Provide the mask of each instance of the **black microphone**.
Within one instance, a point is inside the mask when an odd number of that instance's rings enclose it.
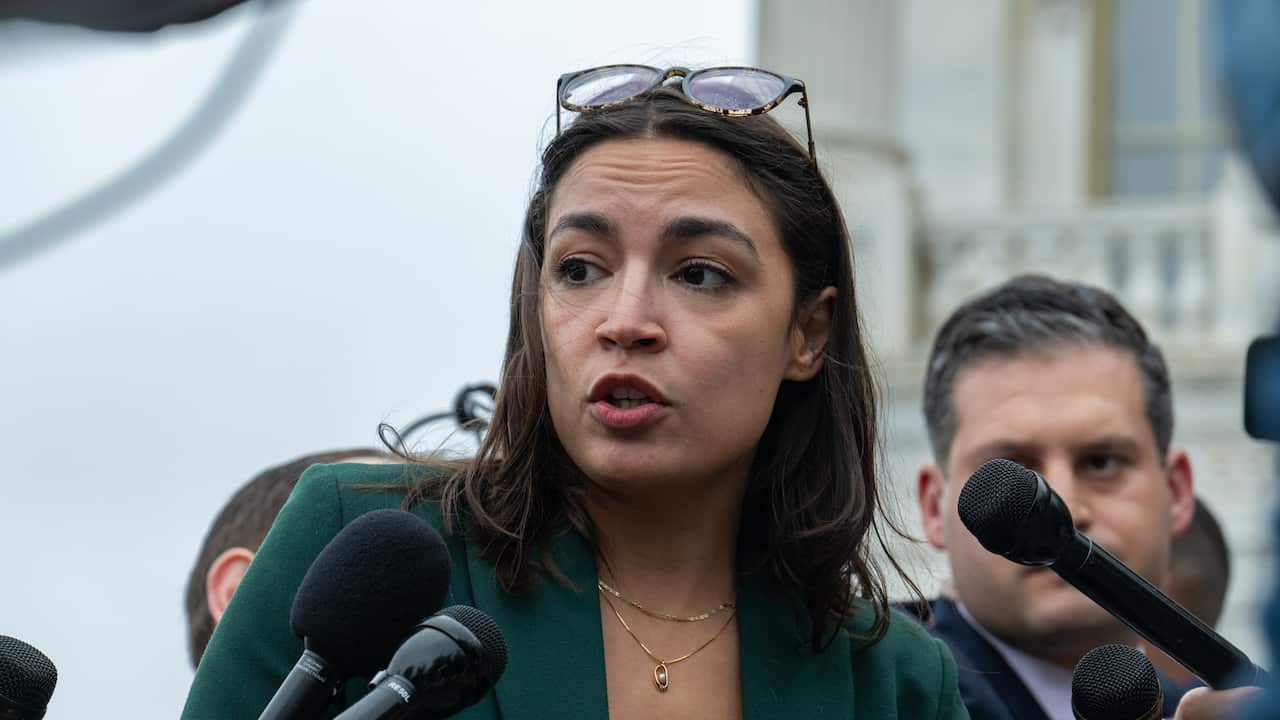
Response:
[[[986,462],[968,479],[957,500],[960,520],[987,550],[1027,566],[1046,566],[1144,638],[1162,650],[1216,689],[1260,684],[1266,675],[1241,651],[1075,528],[1068,507],[1039,474],[1009,460],[998,459]]]
[[[296,593],[291,612],[291,625],[295,634],[304,639],[306,649],[259,718],[274,720],[319,717],[343,680],[352,675],[369,676],[380,669],[408,632],[423,618],[441,608],[450,583],[450,561],[447,547],[437,532],[421,518],[401,510],[387,509],[370,512],[355,519],[333,538],[313,561]]]
[[[1133,647],[1117,644],[1110,644],[1095,648],[1084,655],[1073,671],[1071,689],[1071,703],[1075,720],[1161,720],[1163,709],[1163,691],[1155,668],[1145,655]]]
[[[504,672],[507,660],[506,643],[498,626],[487,614],[473,607],[458,605],[443,609],[439,614],[422,622],[400,646],[385,669],[374,678],[372,691],[338,716],[335,720],[381,720],[410,717],[416,720],[430,720],[448,717],[480,700]]]
[[[0,720],[39,720],[45,716],[48,703],[54,691],[57,680],[57,670],[51,660],[39,650],[20,640],[0,634]]]

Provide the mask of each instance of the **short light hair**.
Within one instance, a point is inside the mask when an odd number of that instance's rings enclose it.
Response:
[[[198,665],[215,626],[207,601],[206,578],[215,559],[225,551],[234,547],[241,547],[254,551],[260,546],[274,520],[303,472],[312,465],[340,462],[357,458],[392,457],[385,452],[370,447],[310,454],[264,470],[241,487],[220,510],[207,532],[186,586],[185,605],[188,627],[188,644],[190,659],[193,667]]]

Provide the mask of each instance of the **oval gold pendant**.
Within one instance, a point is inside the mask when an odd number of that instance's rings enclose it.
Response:
[[[669,686],[669,680],[668,669],[664,662],[660,662],[654,669],[653,673],[653,677],[655,685],[660,692],[666,692]]]

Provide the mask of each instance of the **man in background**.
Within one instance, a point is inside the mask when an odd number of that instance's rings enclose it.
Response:
[[[924,529],[929,542],[947,553],[954,596],[934,599],[931,631],[947,642],[957,659],[961,694],[974,720],[1071,720],[1070,686],[1073,667],[1087,651],[1106,643],[1138,643],[1130,630],[1050,570],[1019,565],[985,550],[958,519],[957,496],[972,473],[987,460],[1006,457],[1040,473],[1067,505],[1076,526],[1153,584],[1166,586],[1171,570],[1171,540],[1188,526],[1193,512],[1192,469],[1186,453],[1172,445],[1173,415],[1170,380],[1163,356],[1134,318],[1110,294],[1099,289],[1040,276],[1020,276],[957,308],[937,334],[926,371],[924,412],[935,461],[921,468],[916,482]],[[1166,716],[1176,704],[1177,691],[1167,682]]]
[[[1166,594],[1210,627],[1216,627],[1221,616],[1230,578],[1230,552],[1224,535],[1216,519],[1200,499],[1196,498],[1192,520],[1186,531],[1174,539],[1172,549],[1172,570],[1169,583],[1164,589]],[[1176,661],[1155,648],[1150,648],[1147,653],[1155,667],[1168,678],[1184,686],[1200,683],[1198,678]]]
[[[219,512],[207,532],[186,586],[185,605],[188,624],[188,644],[192,667],[197,666],[214,629],[271,525],[303,472],[312,465],[344,462],[387,463],[396,459],[387,453],[370,447],[310,454],[262,471],[239,489]]]

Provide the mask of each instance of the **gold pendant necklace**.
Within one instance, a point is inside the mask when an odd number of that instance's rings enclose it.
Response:
[[[711,610],[697,615],[684,617],[672,615],[665,613],[648,609],[639,603],[624,596],[616,589],[603,580],[598,580],[598,588],[602,591],[606,592],[623,601],[645,614],[658,619],[676,622],[697,622],[706,620],[726,609],[736,609],[736,604],[732,602],[726,602]]]
[[[736,607],[715,635],[692,651],[677,658],[666,660],[657,657],[638,637],[607,596],[603,587],[600,587],[601,595],[630,637],[634,640],[650,659],[656,663],[652,673],[652,678],[656,688],[660,692],[667,692],[670,683],[669,666],[688,659],[708,646],[722,634],[732,622],[736,614]]]

